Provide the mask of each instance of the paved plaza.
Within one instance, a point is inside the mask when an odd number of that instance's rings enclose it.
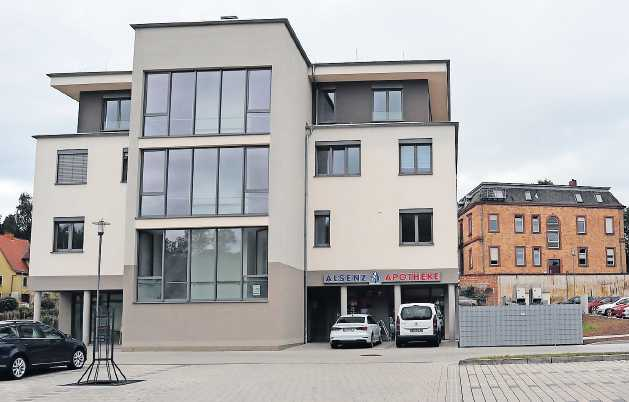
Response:
[[[0,380],[0,401],[186,401],[488,401],[612,401],[629,400],[629,362],[566,363],[492,366],[458,366],[458,360],[469,357],[525,353],[629,351],[629,344],[611,344],[562,347],[486,348],[459,349],[454,344],[444,343],[441,348],[413,347],[397,349],[390,344],[383,344],[373,349],[361,348],[332,350],[324,344],[311,344],[285,350],[272,352],[124,352],[117,354],[121,367],[130,378],[143,381],[119,387],[89,386],[63,386],[76,380],[82,372],[59,369],[34,374],[20,381]]]

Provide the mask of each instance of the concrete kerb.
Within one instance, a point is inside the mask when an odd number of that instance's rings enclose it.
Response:
[[[510,357],[488,358],[472,358],[459,361],[459,365],[491,365],[514,364],[531,364],[554,363],[583,362],[606,361],[620,361],[629,360],[629,353],[620,353],[616,354],[603,354],[581,355],[559,355],[555,356],[551,355],[545,355],[525,357]]]

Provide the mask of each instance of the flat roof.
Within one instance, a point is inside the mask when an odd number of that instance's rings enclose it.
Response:
[[[52,73],[46,74],[50,79],[50,86],[58,90],[68,96],[78,101],[82,91],[100,91],[127,90],[131,90],[131,71],[91,71],[88,72]]]

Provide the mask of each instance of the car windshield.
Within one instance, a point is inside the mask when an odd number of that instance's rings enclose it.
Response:
[[[341,317],[337,320],[337,324],[361,324],[365,322],[365,317]]]
[[[411,306],[402,308],[401,315],[402,320],[426,320],[432,318],[432,311],[430,307],[426,306]]]

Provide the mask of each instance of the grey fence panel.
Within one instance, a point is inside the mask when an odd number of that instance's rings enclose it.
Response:
[[[487,346],[516,346],[539,345],[583,344],[582,317],[582,307],[578,305],[567,305],[518,305],[496,306],[459,306],[459,346],[464,347]]]

